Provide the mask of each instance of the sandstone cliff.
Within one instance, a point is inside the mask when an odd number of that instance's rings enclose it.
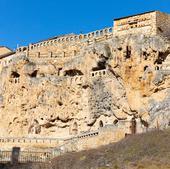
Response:
[[[8,65],[2,67],[0,78],[0,102],[1,106],[0,111],[0,122],[1,136],[27,136],[60,137],[67,136],[78,133],[96,130],[100,127],[107,125],[119,125],[119,121],[136,119],[137,123],[137,132],[141,132],[151,128],[166,128],[170,123],[170,96],[169,92],[170,84],[170,71],[169,67],[170,61],[170,43],[167,39],[160,36],[152,36],[140,34],[135,35],[113,36],[107,39],[89,44],[84,43],[68,44],[60,44],[60,46],[53,46],[41,47],[36,51],[31,53],[22,52],[16,53],[11,61]],[[50,52],[57,53],[55,58],[49,55],[44,57],[43,52]],[[129,132],[131,126],[124,126],[125,133]],[[64,52],[64,56],[60,56]]]

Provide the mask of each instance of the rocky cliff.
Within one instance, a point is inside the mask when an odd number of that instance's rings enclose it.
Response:
[[[137,132],[141,132],[151,128],[166,128],[170,123],[170,70],[168,66],[170,63],[170,43],[167,39],[160,36],[152,36],[140,34],[135,35],[113,36],[110,38],[89,44],[83,43],[70,44],[66,43],[55,46],[40,47],[36,52],[20,52],[16,53],[10,63],[2,68],[0,76],[0,122],[1,136],[22,136],[63,137],[78,133],[96,130],[100,127],[107,125],[118,125],[122,121],[129,121],[136,118],[137,126]],[[131,129],[130,125],[124,127],[126,133]],[[55,58],[51,56],[49,52],[57,53]],[[49,55],[43,55],[44,50]]]

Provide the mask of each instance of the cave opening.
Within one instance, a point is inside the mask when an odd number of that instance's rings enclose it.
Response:
[[[113,123],[115,126],[118,122],[118,120],[116,118]]]
[[[97,71],[106,69],[106,60],[101,60],[103,61],[99,61],[97,64],[97,66],[92,68],[92,71]]]
[[[60,76],[62,69],[63,68],[58,68],[58,76]]]
[[[125,58],[128,59],[131,57],[131,46],[126,46],[126,53]]]
[[[61,106],[64,104],[60,101],[58,101],[58,105]]]
[[[76,69],[73,69],[65,71],[64,76],[76,76],[83,75],[83,73],[79,70]]]
[[[11,77],[14,78],[19,78],[20,76],[20,74],[14,71],[11,73]]]
[[[100,128],[104,127],[103,121],[101,119],[99,122],[99,126]]]
[[[144,67],[144,71],[145,71],[150,67],[146,66]]]
[[[160,68],[161,67],[157,66],[156,65],[155,70],[160,70]]]
[[[78,133],[78,126],[77,122],[74,122],[72,128],[72,133],[73,135],[77,135]]]
[[[169,51],[166,52],[159,52],[158,58],[156,59],[155,64],[162,64],[162,61],[163,63],[169,54]]]
[[[147,60],[149,55],[149,53],[148,55],[146,51],[143,51],[143,54],[144,60]]]
[[[38,70],[36,70],[30,74],[30,77],[37,77]]]

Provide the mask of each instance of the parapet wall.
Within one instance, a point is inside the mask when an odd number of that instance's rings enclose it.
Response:
[[[50,46],[56,46],[57,44],[66,43],[79,42],[83,41],[87,41],[94,38],[98,38],[103,36],[112,34],[113,32],[113,28],[111,27],[107,28],[104,29],[100,30],[99,30],[85,34],[76,35],[59,37],[55,39],[51,40],[43,41],[38,43],[32,44],[31,44],[27,47],[19,47],[17,50],[17,52],[23,52],[27,50],[32,50],[37,49],[41,47]]]

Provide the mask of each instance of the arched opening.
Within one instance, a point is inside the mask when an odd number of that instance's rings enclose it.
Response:
[[[145,72],[148,68],[148,66],[145,66],[144,69]]]
[[[38,70],[36,70],[32,72],[29,76],[32,77],[37,77]]]
[[[62,101],[57,101],[58,105],[61,106],[63,105]]]
[[[73,135],[77,135],[78,133],[78,126],[77,122],[74,122],[72,128],[72,133]]]
[[[100,128],[104,127],[103,121],[101,119],[99,122],[99,126]]]
[[[96,71],[106,69],[106,60],[102,59],[104,60],[98,61],[97,66],[92,68],[92,71]]]
[[[160,70],[159,66],[157,66],[156,65],[155,70]]]
[[[131,57],[131,46],[126,46],[126,53],[125,58],[128,59]]]

